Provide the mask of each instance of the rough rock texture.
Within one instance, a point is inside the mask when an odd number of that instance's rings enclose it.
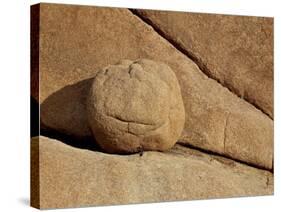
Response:
[[[157,28],[161,30],[165,37],[174,41],[192,57],[193,57],[205,72],[211,77],[216,79],[235,93],[258,107],[272,118],[273,116],[273,18],[233,16],[176,12],[144,10],[137,10],[139,14],[153,24]]]
[[[54,117],[52,123],[60,124],[60,129],[67,131],[72,124],[79,135],[89,135],[90,131],[86,129],[81,119],[77,120],[75,113],[79,113],[82,117],[84,110],[83,103],[79,101],[70,101],[71,97],[66,98],[63,94],[66,88],[82,92],[75,86],[81,81],[92,77],[103,67],[109,64],[114,64],[125,58],[132,60],[140,58],[147,58],[157,61],[161,61],[170,66],[175,73],[180,84],[185,110],[187,115],[184,130],[182,134],[182,142],[215,152],[259,166],[272,169],[273,153],[273,121],[266,115],[213,80],[202,73],[195,63],[175,48],[150,27],[127,9],[116,9],[80,6],[45,4],[40,5],[40,91],[41,115],[41,119],[46,121],[46,116]],[[57,99],[61,94],[62,99],[51,104],[43,105],[52,98],[55,91]],[[61,111],[61,115],[41,112],[44,110]],[[64,122],[65,118],[73,121]],[[49,123],[45,121],[44,124],[48,127]],[[66,104],[63,99],[69,99]]]
[[[150,60],[144,59],[135,61],[123,60],[115,65],[110,65],[101,70],[95,77],[90,88],[87,104],[88,119],[89,125],[92,130],[96,140],[99,144],[106,152],[115,153],[127,153],[138,152],[144,150],[158,150],[163,151],[169,149],[176,143],[182,132],[185,120],[185,113],[179,85],[176,77],[174,73],[167,65]]]
[[[39,164],[40,184],[39,189],[40,197],[39,204],[40,208],[55,208],[97,205],[122,204],[165,201],[231,197],[255,195],[268,195],[273,193],[273,178],[270,172],[249,167],[238,163],[231,160],[216,156],[212,156],[190,149],[177,145],[168,152],[164,153],[158,152],[145,152],[141,158],[138,154],[126,156],[107,154],[74,148],[64,144],[59,141],[46,138],[47,137],[35,137],[32,141],[32,153],[36,158],[38,154],[38,141],[40,154]]]

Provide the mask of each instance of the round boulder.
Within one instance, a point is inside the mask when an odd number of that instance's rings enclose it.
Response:
[[[105,152],[114,153],[132,153],[147,150],[153,150],[164,151],[170,148],[175,144],[183,129],[185,120],[185,112],[180,89],[176,76],[169,66],[161,63],[145,59],[134,61],[124,60],[115,65],[110,65],[98,72],[93,81],[87,100],[87,114],[89,125],[97,142]]]

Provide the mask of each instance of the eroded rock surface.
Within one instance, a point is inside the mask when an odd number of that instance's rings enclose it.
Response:
[[[273,18],[238,16],[206,14],[201,14],[182,12],[143,10],[137,10],[138,14],[150,22],[164,33],[167,38],[172,40],[194,58],[204,71],[211,77],[216,79],[235,93],[246,100],[255,105],[272,118],[273,116]]]
[[[214,198],[234,197],[254,195],[268,195],[273,193],[273,178],[272,173],[240,164],[231,160],[216,156],[212,156],[190,149],[177,145],[169,151],[165,153],[151,151],[145,152],[141,158],[138,154],[126,156],[107,154],[70,147],[57,140],[41,137],[34,137],[31,143],[31,151],[32,155],[36,160],[39,152],[39,175],[34,174],[33,177],[40,176],[39,193],[40,197],[38,206],[41,208],[56,208],[98,205],[121,204],[167,201],[199,199]]]
[[[176,143],[182,132],[185,119],[185,112],[178,81],[174,73],[167,65],[150,60],[142,59],[137,61],[123,60],[118,64],[107,66],[96,75],[89,90],[89,94],[87,104],[88,119],[89,125],[92,130],[97,142],[106,152],[115,153],[130,153],[145,150],[158,150],[163,151],[169,149]]]
[[[91,135],[91,130],[86,130],[85,123],[82,118],[75,118],[76,114],[84,117],[84,103],[80,102],[80,98],[76,101],[71,101],[71,92],[69,92],[68,105],[64,101],[65,97],[58,101],[51,101],[52,94],[56,92],[64,93],[64,88],[68,86],[76,90],[75,96],[83,96],[80,88],[74,86],[85,79],[92,78],[101,68],[126,58],[134,61],[140,58],[146,58],[166,63],[174,71],[180,84],[186,116],[185,125],[181,138],[182,142],[225,155],[272,170],[273,152],[273,121],[266,115],[259,110],[202,73],[195,63],[175,48],[150,27],[127,9],[122,9],[48,4],[40,4],[40,95],[41,111],[45,102],[50,101],[48,106],[53,109],[46,109],[47,113],[41,113],[42,120],[51,119],[42,117],[47,116],[54,118],[44,123],[48,128],[60,123],[59,129],[69,133],[75,133],[79,135]],[[262,82],[260,86],[268,84]],[[61,120],[70,120],[67,122]]]

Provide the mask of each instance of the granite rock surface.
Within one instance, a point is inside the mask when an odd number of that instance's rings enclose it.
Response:
[[[271,18],[206,14],[145,10],[137,10],[138,14],[149,22],[164,34],[164,36],[173,41],[191,57],[195,60],[200,67],[209,76],[217,80],[239,96],[245,99],[273,118],[273,19]]]
[[[185,119],[185,112],[180,89],[177,78],[174,73],[167,65],[150,60],[144,59],[135,61],[123,60],[115,65],[110,65],[104,68],[95,76],[88,94],[87,107],[87,114],[89,125],[97,142],[104,151],[112,153],[131,153],[148,150],[155,150],[164,151],[172,147],[178,140],[183,130]]]
[[[272,173],[247,166],[222,157],[209,155],[201,152],[177,145],[167,152],[147,151],[140,157],[139,153],[126,156],[110,154],[74,148],[57,140],[41,136],[32,138],[31,144],[32,162],[38,163],[38,154],[39,156],[38,173],[33,176],[32,182],[36,182],[38,176],[40,176],[40,182],[37,187],[33,187],[41,197],[36,200],[36,196],[31,197],[31,201],[38,201],[38,207],[43,208],[56,208],[86,206],[136,203],[151,202],[216,198],[237,197],[253,195],[268,195],[273,193],[273,178]]]

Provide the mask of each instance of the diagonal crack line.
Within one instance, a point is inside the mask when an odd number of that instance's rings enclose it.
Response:
[[[226,150],[226,136],[227,136],[226,132],[228,124],[228,120],[230,115],[228,112],[225,122],[224,131],[223,130],[224,135],[223,140],[223,151],[225,154]]]
[[[128,9],[131,13],[137,17],[142,21],[153,28],[155,32],[167,41],[175,48],[187,57],[192,60],[207,77],[211,79],[216,81],[219,84],[230,91],[230,92],[236,96],[254,107],[265,115],[272,120],[274,119],[269,115],[269,114],[256,104],[248,99],[247,97],[242,98],[242,96],[238,94],[234,91],[227,87],[227,83],[221,83],[219,79],[215,78],[211,73],[208,68],[202,60],[194,55],[194,54],[186,49],[179,43],[162,30],[148,18],[142,15],[135,9]]]
[[[178,140],[177,143],[178,144],[187,148],[191,149],[196,150],[209,155],[210,156],[218,156],[222,158],[228,159],[241,164],[245,165],[249,167],[255,168],[261,170],[268,171],[272,173],[274,173],[274,170],[272,169],[268,169],[262,166],[244,161],[234,158],[228,155],[225,155],[220,153],[214,152],[210,150],[204,149],[200,147],[192,145],[193,144],[188,144],[183,142],[184,139],[180,139],[182,140]]]

